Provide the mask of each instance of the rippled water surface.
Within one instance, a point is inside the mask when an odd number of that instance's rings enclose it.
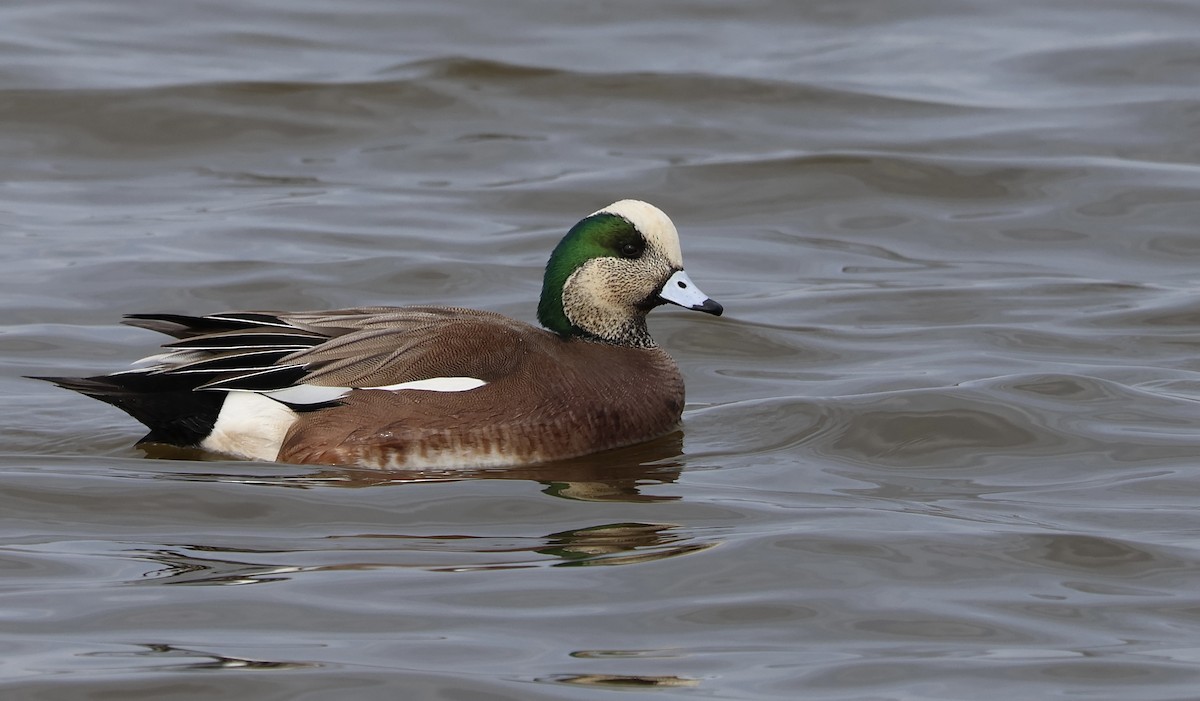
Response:
[[[1098,698],[1140,701],[1195,698],[1200,678],[1200,266],[1200,9],[1195,3],[1074,0],[1058,3],[919,0],[786,2],[546,3],[218,0],[185,3],[47,1],[0,4],[0,364],[0,549],[0,693],[6,699],[572,699],[647,698],[906,700]],[[124,312],[329,308],[362,304],[444,303],[492,309],[531,321],[546,255],[574,220],[622,196],[654,201],[676,219],[692,279],[728,309],[721,319],[663,309],[651,315],[651,332],[679,360],[690,390],[682,431],[650,444],[566,463],[491,472],[388,473],[147,455],[131,447],[141,428],[116,409],[20,376],[100,373],[144,356],[160,339],[117,323]]]

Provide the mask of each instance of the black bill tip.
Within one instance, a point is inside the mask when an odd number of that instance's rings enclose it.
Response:
[[[704,300],[704,302],[697,306],[692,306],[691,309],[711,314],[715,316],[721,316],[723,312],[723,306],[710,298]]]

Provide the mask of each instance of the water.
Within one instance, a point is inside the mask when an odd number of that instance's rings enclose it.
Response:
[[[1183,2],[820,2],[668,3],[296,2],[45,2],[0,5],[1,366],[0,684],[5,699],[564,699],[665,698],[856,700],[1078,698],[1144,701],[1195,698],[1200,658],[1200,464],[1200,322],[1198,6]],[[108,372],[148,353],[158,338],[117,324],[122,312],[330,308],[363,304],[443,303],[487,308],[532,321],[545,256],[571,222],[620,196],[651,200],[676,219],[691,277],[728,310],[722,319],[660,309],[650,330],[680,362],[690,390],[683,431],[647,445],[566,463],[503,471],[392,473],[221,461],[133,450],[141,428],[115,409],[19,376]]]

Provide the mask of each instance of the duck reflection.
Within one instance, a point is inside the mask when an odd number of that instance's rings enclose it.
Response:
[[[157,564],[160,568],[145,574],[143,579],[129,584],[155,585],[160,584],[185,585],[211,585],[234,586],[286,581],[294,574],[311,568],[249,562],[255,554],[242,550],[224,550],[203,546],[182,545],[174,548],[164,548],[141,553],[141,557]]]
[[[154,668],[158,671],[184,671],[240,669],[271,669],[275,670],[311,668],[319,665],[304,662],[286,661],[272,661],[233,657],[216,653],[190,649],[164,643],[139,643],[134,645],[138,649],[127,652],[103,652],[85,653],[85,656],[115,658],[140,658],[157,661],[190,659],[195,661],[163,664]]]
[[[141,558],[156,563],[159,567],[132,584],[212,585],[233,586],[288,581],[303,573],[398,568],[445,572],[568,566],[619,566],[676,557],[712,548],[716,542],[698,542],[676,524],[621,522],[556,532],[540,537],[505,537],[501,536],[370,534],[333,536],[328,539],[346,541],[346,546],[315,552],[308,550],[294,554],[306,564],[280,564],[279,559],[291,559],[286,551],[273,550],[223,549],[210,546],[184,545],[139,552]],[[334,563],[320,563],[321,559],[338,560]],[[274,560],[271,564],[254,560]],[[443,564],[430,565],[432,559]]]
[[[254,467],[254,475],[211,472],[171,472],[163,478],[221,481],[237,481],[293,487],[313,486],[368,487],[437,481],[457,481],[473,479],[522,480],[541,483],[545,494],[566,499],[585,501],[651,502],[677,500],[680,496],[643,494],[643,487],[672,483],[678,479],[683,465],[676,459],[682,454],[683,431],[676,431],[656,440],[578,458],[535,465],[504,468],[485,468],[398,470],[359,469],[339,467],[319,468],[314,472],[311,468],[258,463],[223,463]],[[151,458],[213,460],[214,456],[199,451],[149,445],[142,450]]]
[[[574,675],[561,675],[537,680],[569,684],[630,689],[660,687],[676,687],[693,688],[699,686],[699,680],[671,675],[667,676],[596,674],[576,674]]]
[[[564,560],[554,566],[601,566],[630,564],[658,560],[699,551],[712,547],[715,543],[689,543],[678,531],[678,527],[672,525],[636,523],[616,523],[555,533],[548,536],[548,546],[536,550],[541,554],[554,556]]]

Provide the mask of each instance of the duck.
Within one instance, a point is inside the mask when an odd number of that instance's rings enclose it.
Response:
[[[386,469],[477,468],[528,465],[573,458],[655,439],[679,428],[686,390],[677,362],[652,339],[647,326],[647,313],[664,303],[719,316],[724,308],[701,291],[685,273],[677,228],[662,210],[644,201],[624,199],[592,213],[574,225],[552,251],[546,266],[536,315],[541,328],[494,312],[447,306],[380,306],[321,311],[240,311],[197,316],[165,313],[127,314],[122,322],[175,338],[127,370],[91,377],[37,377],[120,408],[150,430],[136,445],[163,444],[238,459]]]

